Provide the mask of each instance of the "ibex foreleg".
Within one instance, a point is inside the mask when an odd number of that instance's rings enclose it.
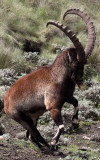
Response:
[[[58,141],[61,134],[64,130],[64,127],[61,114],[61,110],[63,103],[60,97],[60,86],[57,84],[50,86],[50,90],[49,88],[47,93],[46,91],[45,97],[45,101],[46,109],[50,111],[51,116],[58,128],[58,130],[56,134],[53,138],[51,144],[53,146],[55,146]]]
[[[73,98],[68,101],[66,101],[74,106],[74,113],[72,119],[72,124],[74,128],[78,128],[79,125],[78,120],[78,113],[79,109],[78,105],[78,101],[75,97],[71,97]]]
[[[58,130],[56,134],[52,139],[51,145],[56,145],[56,144],[58,141],[62,132],[64,131],[64,126],[62,121],[61,112],[60,110],[56,109],[52,109],[51,112],[51,116],[55,123],[58,127]]]

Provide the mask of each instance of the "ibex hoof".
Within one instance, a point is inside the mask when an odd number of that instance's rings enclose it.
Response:
[[[58,149],[58,145],[55,144],[51,142],[50,150],[51,149],[53,151],[57,151]]]
[[[75,129],[79,128],[79,124],[78,119],[73,119],[72,123],[73,129]]]
[[[79,127],[79,123],[72,123],[73,129],[78,129]]]
[[[56,144],[56,140],[54,140],[51,142],[51,146],[55,146]]]
[[[65,132],[68,134],[69,134],[73,133],[73,130],[75,130],[79,128],[79,124],[77,123],[72,123],[66,130]]]

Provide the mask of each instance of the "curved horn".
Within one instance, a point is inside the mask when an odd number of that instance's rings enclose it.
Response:
[[[88,31],[88,39],[85,49],[85,55],[87,59],[89,55],[90,56],[94,47],[95,41],[96,39],[95,28],[93,24],[94,23],[90,21],[90,17],[88,16],[86,16],[88,15],[84,13],[78,9],[71,9],[67,11],[66,11],[63,17],[63,20],[65,18],[67,14],[74,14],[78,15],[83,19],[86,24]]]
[[[78,57],[78,61],[80,62],[84,62],[85,60],[85,54],[84,49],[80,42],[79,41],[79,40],[76,36],[67,26],[63,26],[63,24],[61,24],[58,22],[56,22],[51,20],[47,22],[46,26],[50,25],[50,24],[55,26],[62,30],[70,39],[73,43],[76,48],[77,51],[79,56]]]

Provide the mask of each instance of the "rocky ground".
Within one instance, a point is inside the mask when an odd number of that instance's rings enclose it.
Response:
[[[71,119],[73,114],[73,106],[68,104],[64,104],[62,111],[62,115],[64,124],[65,126],[65,130],[64,134],[60,137],[59,143],[57,145],[58,151],[56,151],[52,154],[46,150],[43,154],[36,146],[29,141],[25,140],[25,135],[26,131],[17,123],[4,114],[3,115],[0,119],[0,160],[10,160],[8,159],[15,160],[39,160],[37,159],[44,160],[55,160],[56,157],[59,160],[99,160],[100,158],[100,83],[96,81],[94,81],[90,79],[89,83],[86,79],[86,86],[85,84],[82,90],[79,90],[76,86],[75,97],[80,100],[79,101],[80,110],[79,115],[79,129],[75,130],[72,130],[71,133],[68,133],[67,130],[71,123]],[[18,73],[13,69],[3,69],[5,70],[0,70],[0,100],[4,101],[3,100],[4,96],[5,93],[12,84],[19,78],[24,75],[26,74],[22,73]],[[44,138],[50,143],[51,140],[55,133],[56,133],[57,129],[55,125],[50,116],[49,112],[46,112],[38,121],[38,129]],[[42,65],[44,65],[50,63],[50,61],[45,59],[38,59],[37,54],[25,53],[25,56],[27,60],[38,61],[37,62],[38,66],[36,66],[36,68]]]
[[[59,153],[54,152],[53,155],[49,153],[46,151],[43,153],[35,146],[28,140],[27,142],[25,139],[25,132],[26,132],[19,124],[12,120],[7,116],[3,115],[0,120],[0,123],[4,125],[5,127],[5,134],[1,135],[0,138],[0,160],[10,160],[8,159],[15,160],[32,160],[30,159],[36,160],[40,159],[41,160],[45,159],[53,160],[56,158],[60,160],[62,159],[69,160],[84,160],[99,160],[100,158],[100,121],[80,121],[80,125],[79,129],[75,131],[73,130],[71,134],[66,133],[66,128],[70,125],[69,121],[65,126],[65,133],[62,135],[58,144],[58,149]],[[38,123],[38,128],[45,139],[49,142],[56,131],[56,128],[52,120],[48,122],[49,114],[49,113],[42,117]],[[47,118],[47,123],[46,121]]]

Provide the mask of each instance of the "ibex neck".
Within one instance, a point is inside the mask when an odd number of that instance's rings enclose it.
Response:
[[[53,76],[55,80],[55,81],[59,83],[60,82],[61,83],[62,82],[63,83],[66,79],[68,75],[68,56],[66,51],[64,52],[62,52],[56,59],[52,65],[52,67],[51,71]]]

